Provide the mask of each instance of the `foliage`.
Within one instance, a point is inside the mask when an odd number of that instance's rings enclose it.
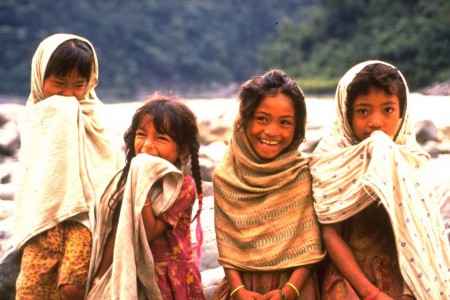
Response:
[[[17,95],[25,99],[29,91],[31,58],[41,40],[55,32],[70,32],[88,38],[96,48],[100,66],[100,81],[97,91],[102,98],[134,99],[144,97],[157,90],[174,93],[186,97],[209,94],[218,87],[235,86],[250,77],[272,68],[284,68],[292,78],[298,78],[306,93],[333,92],[338,79],[352,65],[365,59],[382,59],[397,65],[405,75],[412,90],[439,81],[448,80],[450,67],[448,56],[450,45],[450,2],[443,0],[301,0],[273,1],[269,0],[225,1],[199,0],[175,1],[138,0],[125,2],[117,0],[89,0],[67,1],[41,0],[1,0],[0,8],[0,94]]]
[[[450,61],[448,57],[450,49],[450,2],[443,0],[403,0],[399,1],[381,0],[346,0],[342,1],[320,0],[321,5],[301,12],[305,17],[303,22],[298,24],[291,20],[287,20],[280,27],[279,38],[262,50],[266,58],[262,63],[263,68],[278,67],[283,68],[294,76],[301,78],[311,77],[332,80],[341,76],[353,65],[364,60],[379,59],[390,62],[398,67],[406,77],[412,91],[435,82],[449,80],[450,74]]]
[[[89,0],[67,1],[41,0],[1,0],[0,5],[0,38],[2,45],[0,52],[0,94],[19,94],[25,98],[29,90],[31,57],[42,39],[56,32],[69,32],[86,37],[93,43],[99,59],[100,69],[98,94],[108,97],[135,97],[158,90],[166,92],[180,92],[184,96],[190,93],[200,93],[200,90],[208,90],[211,86],[224,85],[242,81],[261,71],[257,55],[258,50],[266,41],[277,33],[277,23],[286,16],[295,17],[296,9],[313,1],[284,1],[282,6],[270,0],[226,1],[189,0],[185,1],[168,0],[164,1],[146,0],[124,2],[117,0]]]

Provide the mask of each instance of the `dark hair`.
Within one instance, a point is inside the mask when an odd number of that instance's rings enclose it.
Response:
[[[347,88],[346,111],[346,116],[348,121],[351,122],[352,118],[352,107],[356,98],[361,95],[368,95],[372,89],[379,89],[392,96],[394,95],[399,98],[400,114],[403,117],[406,104],[406,88],[402,78],[398,71],[398,69],[381,63],[375,63],[366,66],[359,72],[356,75]]]
[[[238,96],[240,103],[239,111],[241,120],[239,126],[246,128],[253,117],[255,111],[263,99],[270,95],[284,94],[291,99],[294,107],[296,121],[293,140],[292,144],[296,143],[300,143],[304,140],[305,136],[306,116],[307,118],[306,105],[304,95],[297,83],[288,77],[288,76],[284,71],[277,69],[268,72],[260,76],[254,77],[243,84],[240,89]]]
[[[94,63],[93,51],[86,43],[77,39],[70,39],[60,44],[51,55],[45,71],[44,80],[51,75],[60,76],[62,77],[70,75],[74,72],[76,72],[82,77],[89,81],[91,76],[93,61]]]
[[[109,207],[114,210],[121,201],[123,197],[123,192],[129,171],[132,159],[136,156],[134,145],[136,134],[139,124],[145,117],[150,116],[155,129],[159,132],[169,135],[177,145],[182,157],[184,153],[190,156],[191,166],[191,173],[196,185],[197,193],[201,201],[200,196],[202,193],[202,181],[198,154],[200,146],[199,139],[199,133],[196,118],[193,112],[184,104],[174,99],[159,95],[157,98],[152,98],[136,111],[132,119],[131,125],[124,134],[125,150],[125,166],[122,171],[114,193],[109,200]],[[175,165],[180,168],[183,163],[179,157]]]

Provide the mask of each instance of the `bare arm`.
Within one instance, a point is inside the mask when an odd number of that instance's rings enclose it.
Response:
[[[359,266],[351,250],[348,245],[343,239],[340,232],[340,224],[329,224],[327,225],[323,225],[322,229],[323,241],[330,257],[337,268],[348,281],[359,295],[364,298],[371,294],[377,287],[372,284],[366,277]],[[381,292],[375,299],[392,299]]]
[[[297,299],[297,291],[299,293],[311,272],[310,268],[302,266],[294,269],[288,281],[293,287],[287,284],[281,288],[283,292],[287,299]],[[278,289],[269,292],[264,295],[262,299],[277,299],[281,296]],[[294,287],[297,289],[295,291]]]
[[[142,212],[142,216],[146,235],[148,242],[152,241],[156,238],[163,232],[167,229],[168,225],[168,224],[156,218],[155,217],[153,213],[151,205],[148,205],[143,207]],[[149,199],[147,197],[147,202],[145,203],[151,203]]]
[[[243,285],[242,279],[240,274],[239,271],[238,271],[234,269],[224,268],[225,274],[230,288],[230,292],[234,291],[237,288]],[[240,299],[244,300],[249,299],[260,299],[258,298],[262,296],[258,293],[256,293],[248,290],[243,287],[241,288],[240,288],[233,294],[232,299],[236,299],[234,300]]]

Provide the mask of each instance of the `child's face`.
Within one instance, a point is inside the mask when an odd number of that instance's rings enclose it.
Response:
[[[291,99],[283,94],[278,94],[274,96],[268,96],[264,98],[256,109],[252,118],[248,124],[246,132],[247,137],[252,147],[259,156],[266,159],[271,159],[276,157],[288,147],[293,140],[296,122],[294,107]]]
[[[146,153],[150,155],[159,157],[164,159],[168,161],[174,165],[178,157],[178,149],[177,145],[174,141],[169,135],[160,133],[155,130],[151,117],[147,116],[142,118],[137,129],[134,143],[135,153],[137,154],[142,153]]]
[[[356,98],[353,104],[352,111],[352,118],[351,122],[353,131],[359,140],[363,140],[370,136],[373,131],[380,130],[393,138],[396,132],[400,116],[400,102],[398,97],[394,95],[390,95],[380,89],[371,89],[368,95],[361,95]]]
[[[76,97],[79,102],[82,98],[87,88],[88,81],[86,78],[80,77],[77,72],[73,72],[66,77],[59,77],[52,74],[44,80],[43,91],[45,98],[56,95],[67,96],[72,96]]]

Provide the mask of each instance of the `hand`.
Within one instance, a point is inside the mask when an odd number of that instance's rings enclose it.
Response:
[[[232,299],[235,300],[256,300],[263,299],[261,294],[251,291],[248,290],[244,288],[240,288],[233,296]]]
[[[281,295],[280,294],[279,289],[277,289],[268,292],[262,296],[263,297],[259,299],[268,300],[268,299],[272,300],[281,300],[283,299]],[[297,296],[293,290],[291,291],[288,289],[283,289],[283,292],[286,298],[289,299],[296,299],[297,297]]]
[[[378,296],[373,299],[376,300],[393,300],[393,298],[392,298],[386,294],[382,292],[381,292],[377,295]]]

